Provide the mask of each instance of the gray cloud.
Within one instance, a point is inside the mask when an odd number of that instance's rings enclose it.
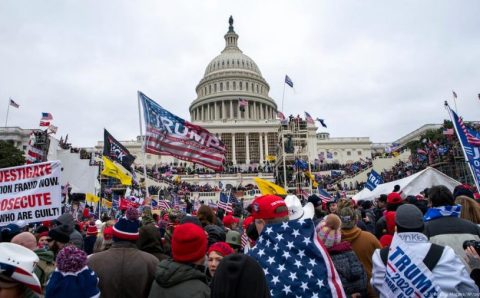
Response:
[[[91,146],[102,139],[103,126],[119,139],[134,139],[139,132],[136,91],[141,90],[177,115],[189,119],[188,106],[195,97],[195,89],[207,65],[223,48],[228,16],[233,13],[240,48],[256,61],[271,87],[270,95],[281,105],[284,75],[288,73],[295,83],[295,92],[287,88],[285,99],[286,112],[297,114],[308,110],[312,116],[326,119],[332,136],[370,136],[374,142],[392,141],[426,123],[441,123],[447,116],[442,104],[448,98],[453,105],[451,90],[458,92],[458,112],[468,120],[478,120],[480,38],[478,34],[480,9],[479,1],[404,1],[397,3],[378,1],[241,1],[177,1],[173,3],[162,1],[0,1],[0,98],[6,108],[8,97],[12,96],[22,107],[11,111],[8,124],[27,128],[37,126],[41,112],[51,112],[62,136],[68,133],[75,146]]]

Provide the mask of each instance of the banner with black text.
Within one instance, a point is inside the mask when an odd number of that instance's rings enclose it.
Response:
[[[0,226],[4,226],[21,220],[27,223],[38,222],[55,219],[60,215],[62,198],[60,181],[61,165],[60,161],[50,161],[48,162],[40,163],[8,168],[0,169]]]

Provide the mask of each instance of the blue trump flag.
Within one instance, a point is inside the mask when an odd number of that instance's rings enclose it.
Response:
[[[376,171],[372,170],[369,175],[367,181],[366,185],[365,187],[371,191],[373,191],[377,186],[378,185],[383,183],[383,179],[382,178]]]
[[[269,286],[271,297],[345,297],[340,278],[331,260],[325,247],[316,236],[314,222],[310,219],[300,220],[266,225],[260,235],[256,244],[248,253],[259,262],[263,269]]]
[[[480,148],[476,144],[476,136],[472,135],[472,131],[466,128],[464,123],[462,119],[446,104],[446,107],[450,114],[452,119],[453,124],[464,153],[465,157],[468,162],[473,176],[477,189],[479,188],[480,174]]]

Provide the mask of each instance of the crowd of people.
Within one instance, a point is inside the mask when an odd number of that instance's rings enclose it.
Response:
[[[420,194],[405,195],[398,187],[372,201],[356,202],[347,198],[325,201],[314,195],[303,201],[292,195],[282,197],[271,194],[258,197],[246,208],[237,208],[227,211],[202,204],[185,212],[175,209],[158,211],[146,206],[121,210],[117,219],[85,212],[81,215],[66,212],[53,221],[35,224],[11,223],[1,228],[0,251],[0,297],[320,297],[324,296],[351,297],[439,297],[478,296],[480,281],[480,208],[469,185],[459,185],[451,192],[447,187],[440,185],[431,187]]]

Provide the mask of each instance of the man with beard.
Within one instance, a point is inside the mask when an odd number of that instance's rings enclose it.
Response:
[[[47,239],[49,248],[54,254],[55,258],[56,257],[59,251],[65,247],[67,243],[69,243],[70,239],[70,235],[72,232],[70,226],[66,225],[60,225],[54,228],[55,229],[50,230],[48,234],[49,238]]]

